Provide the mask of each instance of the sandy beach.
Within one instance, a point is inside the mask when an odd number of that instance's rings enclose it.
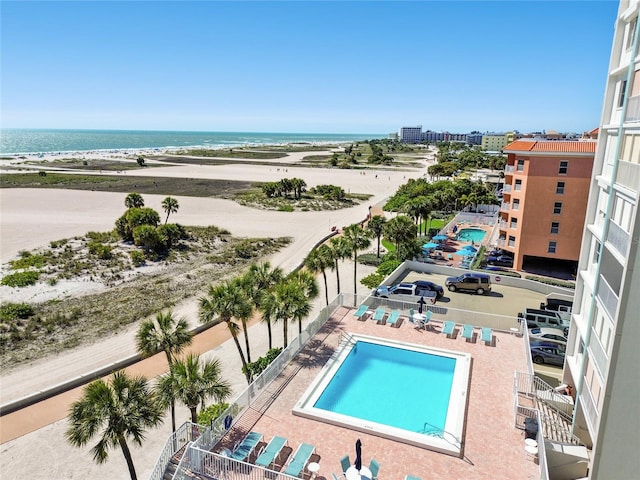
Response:
[[[289,271],[301,262],[312,246],[335,226],[339,228],[364,219],[370,205],[378,207],[404,183],[425,173],[424,168],[411,171],[367,170],[366,175],[354,170],[300,168],[291,165],[292,158],[283,159],[287,173],[269,165],[242,165],[157,167],[149,170],[128,171],[125,175],[142,175],[255,181],[259,182],[280,180],[283,176],[304,178],[309,187],[321,184],[339,185],[347,191],[374,195],[368,202],[348,209],[322,212],[273,212],[243,207],[232,201],[209,198],[178,197],[180,209],[171,219],[185,225],[214,225],[228,229],[234,236],[259,237],[290,236],[294,242],[270,258],[272,264]],[[14,257],[21,250],[47,245],[51,241],[95,231],[111,230],[115,220],[125,209],[123,202],[126,194],[48,189],[0,189],[0,257],[3,263]],[[79,449],[70,446],[64,439],[66,424],[64,416],[73,395],[31,412],[29,416],[38,417],[33,430],[3,443],[0,448],[0,477],[5,478],[55,479],[95,478],[124,479],[129,477],[121,451],[113,450],[107,463],[97,466],[91,458],[90,448]],[[89,347],[84,347],[22,367],[0,377],[1,400],[3,404],[42,389],[47,388],[136,353],[133,338],[137,327],[131,326],[124,331]],[[206,355],[222,359],[225,376],[233,381],[234,392],[238,393],[246,384],[238,373],[239,359],[234,343],[228,340],[224,331],[214,331],[196,347]],[[139,479],[147,478],[170,431],[170,422],[165,421],[163,426],[149,433],[142,447],[131,446]],[[256,358],[267,350],[265,328],[261,323],[249,328],[253,354]],[[187,299],[174,310],[196,325],[197,311],[194,299]],[[3,418],[0,422],[0,433],[4,437],[8,430],[27,423],[27,419]],[[340,272],[342,285],[353,285],[352,270],[346,260]],[[147,205],[159,210],[163,195],[143,195]],[[335,275],[330,275],[329,298],[336,296]],[[188,419],[188,409],[178,408],[179,423]],[[358,277],[371,273],[374,269],[358,267]],[[314,313],[320,309],[324,300],[321,294],[314,307]],[[11,300],[11,293],[1,290],[2,301]],[[359,292],[367,293],[368,289],[360,285]],[[151,358],[147,368],[155,368]]]

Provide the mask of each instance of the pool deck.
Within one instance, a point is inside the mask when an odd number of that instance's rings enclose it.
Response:
[[[538,477],[538,465],[525,454],[524,433],[514,427],[513,372],[527,370],[524,339],[507,333],[495,332],[492,346],[485,345],[478,336],[472,344],[462,338],[459,326],[453,339],[440,333],[440,324],[436,323],[433,331],[417,330],[405,319],[398,329],[370,321],[358,321],[352,316],[354,309],[339,307],[321,330],[310,341],[305,348],[237,422],[215,449],[233,448],[233,443],[251,431],[262,432],[266,443],[275,435],[286,437],[288,441],[287,453],[296,449],[302,442],[316,445],[316,453],[310,460],[319,463],[320,468],[315,478],[319,480],[332,480],[332,473],[340,474],[340,458],[348,454],[353,462],[355,455],[354,444],[359,437],[362,442],[363,465],[367,465],[374,457],[380,464],[380,479],[404,480],[405,475],[413,475],[424,479],[532,479]],[[292,409],[339,345],[341,333],[357,333],[468,353],[472,356],[465,431],[463,436],[464,458],[455,457],[315,420],[292,415]],[[384,379],[380,381],[380,402],[385,402]],[[391,409],[401,409],[402,405],[387,405]],[[305,478],[310,479],[311,473],[306,471]],[[421,399],[409,399],[410,403]]]

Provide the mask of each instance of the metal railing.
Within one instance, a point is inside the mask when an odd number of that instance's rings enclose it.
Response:
[[[640,95],[636,95],[628,98],[627,104],[627,108],[625,118],[625,122],[640,122]]]
[[[173,456],[189,442],[194,441],[194,433],[196,433],[196,439],[203,429],[205,428],[188,421],[177,428],[168,438],[163,449],[160,454],[155,466],[149,478],[152,479],[162,479],[165,471]]]
[[[616,318],[616,312],[619,300],[617,296],[606,280],[603,275],[600,275],[600,279],[597,292],[597,297],[602,304],[606,310],[610,318]]]
[[[607,235],[607,241],[624,257],[626,257],[630,240],[630,235],[614,222],[615,221],[609,220],[609,229]]]

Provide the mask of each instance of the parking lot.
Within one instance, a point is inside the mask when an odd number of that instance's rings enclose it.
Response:
[[[445,295],[435,303],[441,307],[465,310],[509,316],[516,318],[518,313],[528,307],[533,308],[538,308],[541,302],[546,301],[543,294],[524,289],[506,286],[495,281],[495,275],[491,275],[492,281],[492,291],[483,295],[459,292],[449,292],[444,284],[447,276],[443,275],[410,272],[401,281],[406,282],[412,282],[418,280],[427,280],[440,285],[445,289]]]

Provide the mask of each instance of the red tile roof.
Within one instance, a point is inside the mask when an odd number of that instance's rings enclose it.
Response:
[[[518,140],[504,147],[503,151],[507,152],[526,151],[530,152],[559,153],[574,153],[595,154],[597,142],[593,141],[526,141]]]

